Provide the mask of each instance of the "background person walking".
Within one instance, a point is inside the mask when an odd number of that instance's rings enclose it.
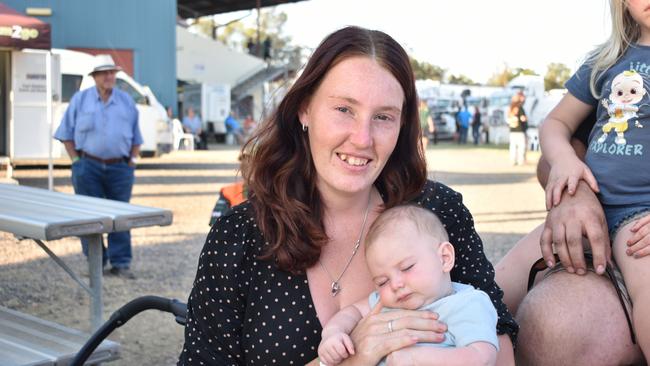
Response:
[[[459,137],[458,144],[467,144],[467,137],[471,119],[472,119],[472,114],[468,110],[466,106],[463,106],[461,110],[458,114],[459,128]]]
[[[418,107],[420,124],[422,131],[422,141],[423,149],[426,150],[428,143],[430,134],[434,134],[434,123],[430,113],[430,111],[425,100],[421,99],[419,102],[419,109]]]
[[[525,99],[523,92],[521,91],[512,96],[508,117],[508,122],[510,130],[509,140],[510,160],[513,165],[523,165],[526,160],[526,144],[527,118],[523,106]]]
[[[96,55],[95,66],[90,74],[94,78],[96,86],[77,92],[72,98],[54,138],[62,141],[72,161],[72,182],[76,194],[128,202],[131,196],[134,179],[134,172],[141,145],[143,141],[138,122],[138,113],[133,100],[127,93],[115,88],[117,71],[122,70],[114,62],[110,55]],[[104,266],[109,260],[112,266],[109,273],[131,279],[135,277],[130,270],[132,255],[130,231],[108,233],[108,249],[103,248],[103,260]],[[88,242],[81,238],[83,254],[88,255]]]
[[[472,128],[472,138],[473,136],[474,145],[478,145],[480,139],[481,117],[481,113],[478,107],[476,105],[471,126]]]

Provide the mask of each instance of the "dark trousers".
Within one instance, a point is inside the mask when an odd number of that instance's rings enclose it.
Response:
[[[196,149],[201,150],[207,150],[207,134],[204,132],[206,131],[202,131],[198,134],[194,135],[195,147]]]
[[[459,130],[459,138],[458,143],[461,144],[465,144],[467,143],[468,131],[468,127],[463,127],[461,126]]]
[[[87,158],[82,158],[72,164],[72,181],[75,193],[77,194],[126,202],[130,201],[134,179],[134,168],[129,166],[125,161],[113,164],[107,164]],[[122,268],[129,267],[132,257],[131,240],[130,231],[124,232],[113,232],[108,234],[108,250],[103,246],[103,262],[104,266],[109,260],[113,267]],[[88,241],[81,237],[83,255],[88,255]]]
[[[478,145],[480,138],[480,126],[473,126],[472,129],[472,134],[473,140],[475,145]]]

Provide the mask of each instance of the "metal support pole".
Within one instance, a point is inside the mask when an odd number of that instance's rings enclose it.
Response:
[[[257,16],[257,35],[256,52],[258,57],[262,58],[263,54],[262,55],[261,39],[260,28],[261,8],[261,0],[256,0]]]
[[[103,267],[102,256],[102,234],[87,235],[88,242],[88,258],[90,285],[92,291],[90,305],[91,325],[93,331],[98,330],[103,323],[103,321],[102,276]]]
[[[49,128],[48,137],[48,188],[51,192],[53,189],[53,132],[52,109],[52,62],[51,60],[52,56],[51,51],[47,51],[46,55],[46,120]]]
[[[85,290],[86,290],[91,297],[93,294],[92,290],[75,274],[70,267],[66,265],[64,261],[59,258],[56,254],[51,251],[47,245],[38,239],[32,239],[60,266],[60,267],[66,271],[67,274]]]

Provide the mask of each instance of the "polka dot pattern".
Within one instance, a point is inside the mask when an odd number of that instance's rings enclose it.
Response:
[[[188,302],[188,316],[185,331],[185,342],[178,365],[302,365],[316,358],[322,329],[311,298],[306,275],[294,275],[279,270],[274,263],[257,259],[266,244],[254,220],[250,203],[243,203],[218,219],[209,234],[199,259],[198,270]],[[451,274],[454,281],[469,284],[484,291],[489,295],[499,314],[497,329],[500,334],[507,333],[514,337],[518,327],[501,300],[503,294],[494,281],[494,269],[484,254],[481,241],[474,229],[473,219],[464,205],[460,194],[439,183],[428,182],[415,202],[434,211],[446,227],[456,250],[456,264]]]

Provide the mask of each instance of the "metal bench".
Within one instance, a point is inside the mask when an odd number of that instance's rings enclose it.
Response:
[[[130,204],[121,202],[78,195],[73,195],[34,188],[0,183],[0,231],[10,232],[20,239],[32,239],[83,288],[90,294],[90,316],[92,330],[98,329],[103,322],[102,279],[102,234],[117,231],[126,231],[134,228],[158,225],[170,225],[172,221],[172,211]],[[59,258],[51,251],[43,241],[59,239],[70,236],[84,236],[89,239],[88,257],[89,271],[89,286],[82,280]],[[4,344],[0,349],[0,366],[5,357]],[[5,318],[0,318],[0,329],[5,329]]]
[[[90,336],[89,335],[67,327],[0,306],[0,361],[0,365],[7,366],[30,365],[34,366],[49,365],[68,365]],[[90,364],[114,360],[118,358],[120,349],[119,344],[105,339],[88,360]]]

